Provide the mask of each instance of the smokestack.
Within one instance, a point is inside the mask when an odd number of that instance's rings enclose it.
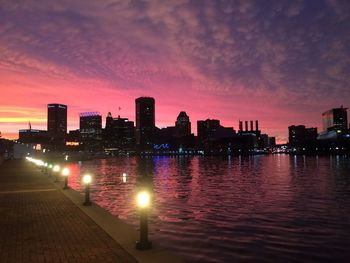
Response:
[[[245,131],[248,131],[248,121],[245,121]]]
[[[258,120],[255,121],[256,127],[256,131],[259,131]]]
[[[251,119],[250,124],[250,130],[253,131],[254,130],[253,125],[253,121]]]
[[[243,122],[241,121],[239,121],[239,130],[240,132],[243,131]]]

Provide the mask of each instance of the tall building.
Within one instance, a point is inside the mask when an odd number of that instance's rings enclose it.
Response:
[[[101,136],[102,132],[102,117],[100,113],[96,112],[82,112],[84,113],[80,113],[80,126],[79,128],[82,140],[83,139],[96,139]]]
[[[342,106],[339,108],[334,108],[323,113],[322,115],[323,129],[324,131],[341,130],[347,130],[348,128],[347,112],[347,108],[345,108]]]
[[[59,143],[64,142],[64,139],[67,133],[67,106],[62,104],[48,104],[48,119],[47,123],[48,135],[50,139],[51,142]]]
[[[135,100],[136,106],[136,144],[139,149],[152,149],[154,144],[155,122],[155,102],[154,98],[150,97],[140,97]]]
[[[188,116],[185,111],[181,111],[179,114],[175,123],[176,132],[176,136],[181,137],[186,136],[191,134],[191,123]]]
[[[121,150],[129,149],[133,148],[135,139],[134,138],[134,122],[130,121],[126,118],[121,118],[119,115],[117,118],[113,118],[111,113],[109,112],[106,118],[106,125],[104,133],[105,148],[115,148]]]

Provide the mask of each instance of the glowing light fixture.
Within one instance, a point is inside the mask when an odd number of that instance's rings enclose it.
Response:
[[[92,202],[91,204],[90,197],[90,184],[92,180],[92,176],[89,174],[85,174],[83,177],[83,182],[85,185],[85,200],[83,204],[85,206],[91,206]]]
[[[91,175],[87,174],[86,173],[83,177],[83,183],[86,184],[90,184],[92,180],[92,179]]]
[[[69,168],[65,167],[62,171],[62,175],[66,177],[70,174],[70,172]]]
[[[54,173],[55,172],[59,172],[60,170],[60,166],[58,165],[54,165],[53,168]]]
[[[149,206],[150,202],[150,194],[148,192],[144,191],[137,193],[137,203],[140,208],[145,208]]]

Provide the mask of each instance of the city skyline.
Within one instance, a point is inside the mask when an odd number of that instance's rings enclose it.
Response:
[[[78,113],[99,110],[105,117],[108,111],[135,121],[134,98],[145,96],[155,97],[156,103],[156,126],[163,127],[173,125],[179,112],[186,111],[192,122],[209,118],[219,119],[224,126],[238,128],[238,120],[260,120],[261,128],[280,142],[287,142],[289,125],[301,125],[322,128],[322,112],[332,108],[350,105],[349,47],[350,3],[346,1],[269,1],[262,3],[255,1],[142,1],[128,2],[60,1],[52,3],[28,1],[19,5],[7,0],[0,6],[0,130],[4,138],[17,138],[19,129],[27,128],[29,120],[35,129],[46,129],[46,104],[56,102],[68,105],[68,131],[79,128]]]

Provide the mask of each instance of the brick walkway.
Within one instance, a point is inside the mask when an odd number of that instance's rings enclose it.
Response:
[[[130,255],[115,241],[56,188],[49,180],[30,164],[24,161],[7,161],[0,166],[0,262],[33,262],[37,263],[46,262],[138,262]]]

